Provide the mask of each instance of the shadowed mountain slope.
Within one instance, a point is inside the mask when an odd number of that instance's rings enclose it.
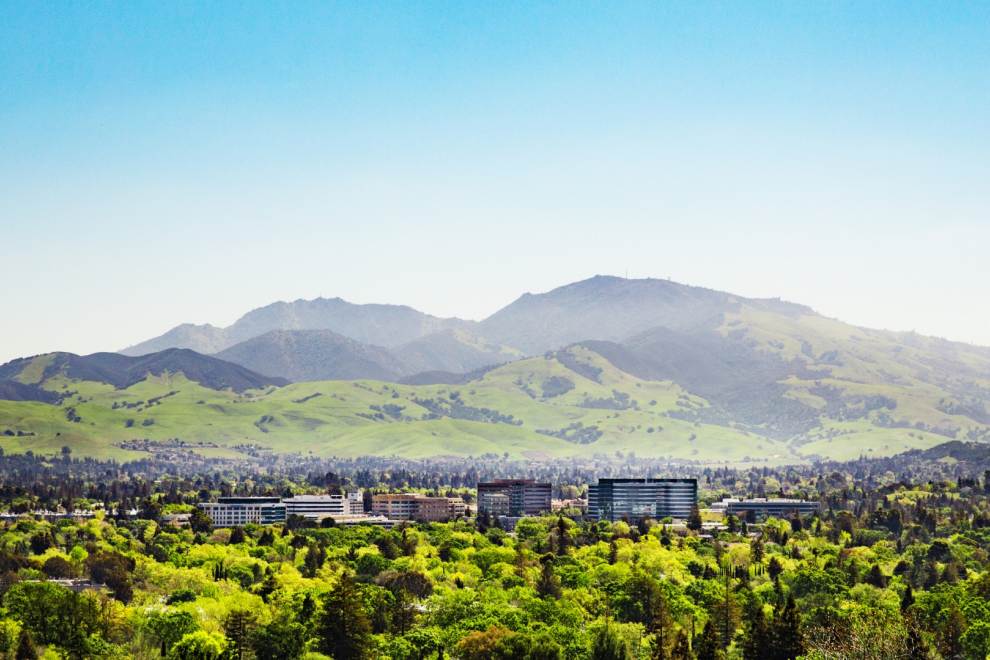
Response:
[[[393,353],[406,364],[409,373],[432,371],[443,371],[462,374],[487,366],[508,362],[523,356],[520,351],[490,343],[464,330],[444,330],[415,340],[394,349]]]
[[[219,358],[243,365],[257,372],[275,375],[294,381],[370,379],[383,380],[394,380],[409,372],[407,367],[385,348],[361,343],[328,330],[275,330],[237,344],[217,354]]]
[[[84,356],[61,352],[19,359],[0,366],[0,381],[12,381],[27,385],[41,384],[60,376],[66,379],[104,383],[119,389],[123,389],[142,381],[149,375],[175,374],[179,373],[209,389],[231,389],[236,392],[275,385],[287,385],[287,380],[260,375],[238,365],[186,349],[169,349],[158,353],[135,357],[111,353],[100,353]]]

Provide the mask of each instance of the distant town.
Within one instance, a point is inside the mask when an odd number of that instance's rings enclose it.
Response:
[[[475,515],[480,525],[511,530],[521,518],[555,513],[578,519],[639,523],[647,519],[685,524],[707,519],[717,525],[730,515],[747,522],[758,522],[768,517],[791,518],[808,516],[820,512],[819,502],[787,498],[726,498],[705,509],[699,509],[697,480],[692,478],[604,478],[588,485],[586,498],[552,499],[552,484],[521,478],[478,482],[473,504],[462,497],[431,496],[416,492],[394,493],[374,493],[361,489],[338,493],[284,497],[254,496],[229,496],[198,504],[198,508],[209,520],[213,527],[236,527],[249,524],[262,525],[277,524],[331,526],[372,525],[389,528],[403,522],[447,522]],[[191,513],[170,518],[173,523],[187,523]]]

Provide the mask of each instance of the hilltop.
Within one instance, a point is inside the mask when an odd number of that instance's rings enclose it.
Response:
[[[117,452],[131,440],[213,442],[219,452],[241,444],[328,455],[470,456],[491,453],[537,458],[634,452],[638,455],[703,460],[804,460],[812,457],[851,458],[927,448],[948,440],[990,441],[990,349],[910,334],[859,328],[818,314],[808,307],[774,299],[756,299],[665,281],[596,277],[539,294],[526,294],[482,322],[435,318],[399,305],[354,305],[337,299],[275,304],[250,313],[222,333],[223,343],[239,339],[211,357],[173,348],[139,358],[104,353],[84,358],[62,354],[15,361],[0,368],[0,432],[25,433],[8,448],[52,448],[71,436],[100,452]],[[149,343],[191,336],[219,338],[207,326],[181,326]],[[160,398],[149,423],[121,403]],[[335,328],[269,328],[273,325],[331,325]]]

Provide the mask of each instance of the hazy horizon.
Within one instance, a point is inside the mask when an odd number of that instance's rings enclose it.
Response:
[[[0,257],[5,323],[0,326],[0,361],[59,349],[80,353],[121,349],[186,322],[226,326],[248,310],[279,300],[338,296],[352,302],[406,304],[433,315],[483,318],[527,291],[542,292],[598,273],[663,278],[751,297],[781,297],[858,326],[915,332],[990,346],[986,245],[990,245],[990,70],[989,7],[963,4],[907,5],[900,3],[756,6],[638,5],[583,6],[331,5],[246,7],[136,4],[106,6],[9,4],[0,8],[0,170],[6,185],[0,200]]]

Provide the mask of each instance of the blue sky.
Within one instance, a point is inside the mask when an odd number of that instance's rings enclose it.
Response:
[[[856,324],[919,332],[990,345],[990,266],[990,4],[982,3],[267,3],[0,3],[0,275],[4,284],[0,360],[52,350],[115,350],[187,321],[226,325],[248,309],[276,300],[338,295],[356,302],[402,302],[435,314],[482,318],[526,291],[539,291],[599,273],[665,277],[754,296],[782,296]]]

